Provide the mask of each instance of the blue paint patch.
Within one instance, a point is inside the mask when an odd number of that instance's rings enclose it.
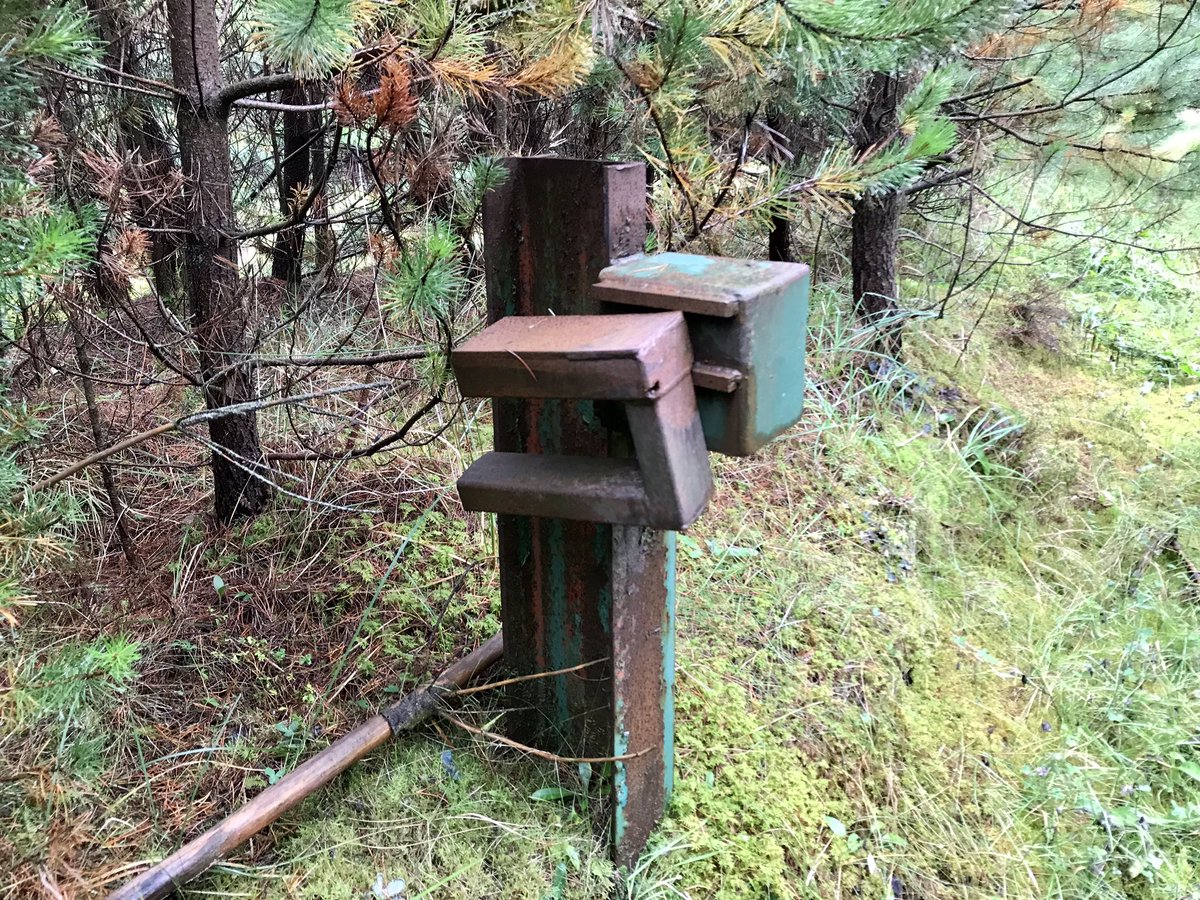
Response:
[[[545,599],[545,633],[547,664],[549,670],[561,669],[577,663],[578,659],[571,656],[570,644],[567,631],[567,597],[566,568],[567,550],[565,543],[563,520],[545,519],[544,526],[548,532],[547,544],[551,548],[547,587],[548,595]],[[569,700],[566,675],[553,676],[557,724],[564,727],[570,720]]]
[[[651,278],[668,276],[674,273],[697,277],[703,276],[716,261],[711,258],[700,255],[665,252],[650,257],[638,263],[622,267],[622,274],[640,278]]]
[[[461,779],[461,774],[454,761],[452,751],[448,749],[443,751],[440,756],[440,760],[444,769],[451,779],[456,782]]]
[[[601,426],[599,418],[597,414],[594,401],[590,400],[581,400],[578,405],[578,410],[581,418],[586,425],[591,429],[598,430]]]
[[[662,630],[662,650],[663,682],[662,701],[663,723],[663,758],[664,802],[669,803],[673,789],[675,708],[674,699],[675,686],[676,624],[676,586],[677,534],[673,531],[665,533],[666,549],[665,582],[666,600]]]
[[[613,829],[612,839],[614,846],[621,846],[627,826],[626,813],[629,797],[625,763],[617,760],[614,764],[613,783],[614,795]],[[617,757],[626,755],[629,751],[629,733],[623,728],[624,720],[624,702],[618,698],[615,705],[615,714],[612,756]]]
[[[601,590],[597,599],[597,613],[599,617],[602,630],[604,634],[611,637],[612,633],[612,591],[606,582],[605,587]]]
[[[561,452],[561,423],[562,415],[560,409],[561,401],[554,399],[543,400],[543,406],[537,422],[538,435],[542,453],[554,453]]]
[[[612,526],[606,525],[599,525],[594,529],[593,558],[598,565],[606,565],[611,559],[610,555],[613,541]],[[612,586],[611,579],[606,579],[597,599],[597,612],[604,635],[612,636]]]
[[[673,252],[665,252],[617,264],[621,275],[641,279],[663,278],[668,279],[675,277],[712,279],[720,283],[728,281],[733,285],[759,273],[768,273],[774,268],[771,262],[724,258]]]

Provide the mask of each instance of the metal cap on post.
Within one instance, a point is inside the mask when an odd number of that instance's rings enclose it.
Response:
[[[638,309],[676,310],[684,313],[696,359],[693,374],[708,449],[729,455],[742,456],[753,454],[797,420],[802,410],[804,391],[805,339],[808,312],[809,268],[802,264],[735,259],[669,252],[651,255],[635,254],[602,270],[592,294],[623,313]]]

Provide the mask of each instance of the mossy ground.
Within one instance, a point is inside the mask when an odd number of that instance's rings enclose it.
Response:
[[[864,375],[851,352],[821,342],[833,329],[818,307],[808,413],[793,431],[752,460],[719,460],[715,506],[680,540],[676,790],[669,813],[637,871],[620,877],[591,833],[579,771],[528,758],[440,722],[383,750],[314,797],[189,890],[189,896],[362,897],[403,880],[405,898],[931,898],[1179,898],[1200,895],[1200,439],[1195,386],[1165,378],[1159,361],[1111,363],[1086,334],[1066,332],[1057,351],[1012,344],[1009,315],[997,307],[960,349],[976,314],[910,329],[907,366]],[[351,722],[497,627],[492,535],[486,523],[449,512],[442,493],[456,462],[408,460],[403,483],[369,484],[372,494],[407,497],[376,519],[309,520],[285,510],[210,542],[185,535],[167,579],[175,623],[170,633],[141,634],[136,623],[161,620],[155,610],[108,619],[98,635],[15,656],[5,703],[27,757],[60,759],[36,778],[29,762],[0,791],[12,825],[5,838],[16,871],[82,871],[91,885],[111,884],[244,799]],[[187,709],[188,733],[168,735],[171,703]],[[479,723],[502,729],[486,698],[469,710]],[[113,638],[122,626],[141,658]]]
[[[842,401],[821,395],[797,430],[755,460],[721,462],[717,505],[680,543],[677,772],[675,798],[644,870],[622,889],[629,896],[776,898],[1184,897],[1200,886],[1200,720],[1194,700],[1200,685],[1200,601],[1189,565],[1197,545],[1200,412],[1187,385],[1147,384],[1141,371],[1114,371],[1103,356],[1012,348],[996,316],[958,362],[953,322],[911,339],[909,368]],[[405,741],[307,804],[282,830],[269,865],[209,880],[207,890],[319,897],[362,897],[378,874],[406,880],[409,897],[604,897],[618,885],[579,808],[528,799],[547,783],[578,787],[576,774],[490,747],[443,725],[440,735]]]

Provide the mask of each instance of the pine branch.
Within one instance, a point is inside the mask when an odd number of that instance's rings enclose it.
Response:
[[[974,167],[968,166],[946,172],[934,177],[923,179],[901,190],[901,194],[909,196],[967,178],[975,172]]]
[[[268,461],[345,461],[362,458],[373,455],[404,439],[415,425],[427,414],[443,401],[442,397],[436,396],[431,398],[417,410],[409,416],[400,428],[364,447],[338,453],[326,453],[319,451],[274,452],[265,454]],[[448,422],[439,432],[449,426]]]
[[[335,130],[329,159],[319,183],[310,189],[303,205],[287,220],[239,232],[233,237],[238,242],[274,234],[284,230],[298,226],[305,222],[306,217],[319,196],[325,189],[331,174],[337,162],[342,133],[340,124]]]
[[[275,73],[250,78],[235,82],[222,88],[218,95],[218,104],[223,109],[228,109],[234,102],[259,94],[268,93],[280,90],[293,86],[299,80],[291,73]]]
[[[749,136],[750,128],[758,111],[757,106],[754,111],[746,115],[744,125],[742,139],[739,150],[739,154],[716,198],[703,218],[695,228],[687,240],[692,240],[702,233],[715,212],[725,201],[736,177],[744,164],[748,149]]]

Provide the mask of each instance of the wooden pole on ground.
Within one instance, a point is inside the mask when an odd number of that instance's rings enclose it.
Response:
[[[204,871],[225,854],[239,846],[395,735],[413,728],[431,716],[445,694],[463,685],[498,660],[503,652],[502,636],[497,634],[478,648],[450,665],[433,683],[385,709],[342,737],[216,825],[155,866],[111,893],[108,900],[150,900],[165,897]]]

